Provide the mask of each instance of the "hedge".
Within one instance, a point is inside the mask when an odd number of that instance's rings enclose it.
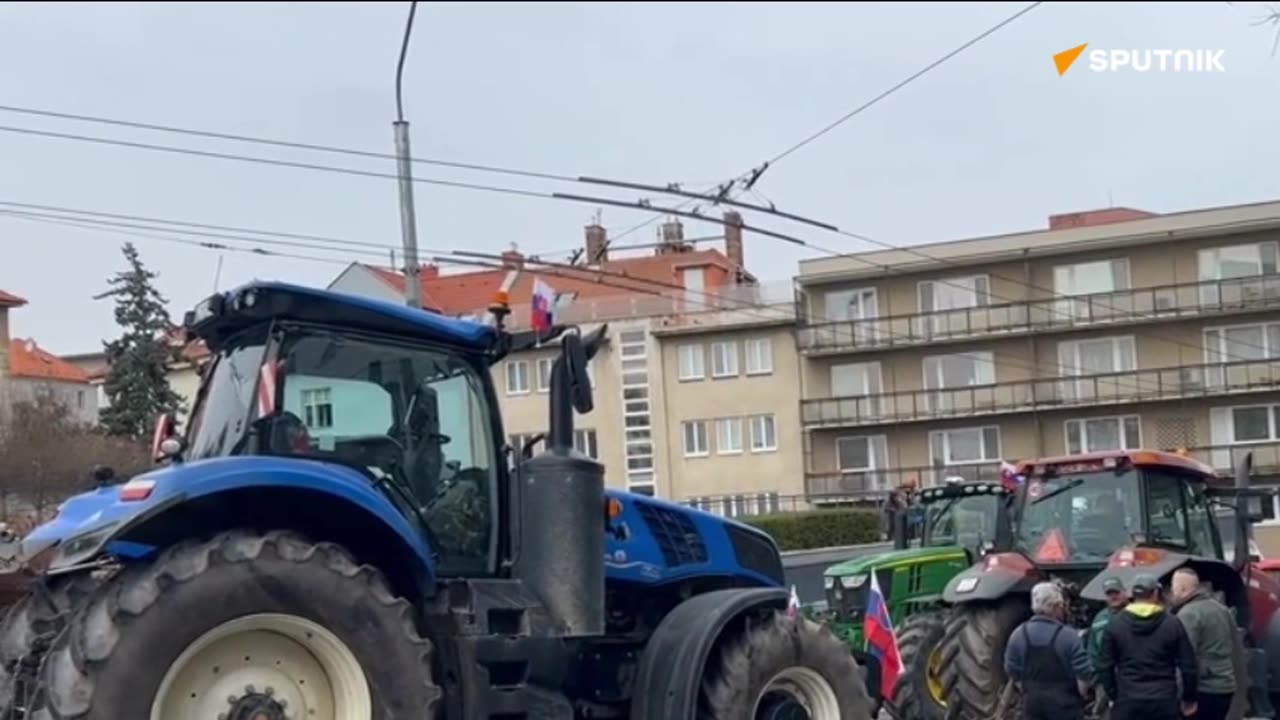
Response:
[[[873,510],[849,508],[771,515],[747,518],[746,522],[766,532],[774,538],[781,550],[797,550],[878,542],[881,538],[881,515]]]

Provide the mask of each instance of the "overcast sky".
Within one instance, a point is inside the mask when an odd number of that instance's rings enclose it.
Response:
[[[1042,227],[1048,215],[1115,204],[1161,212],[1280,198],[1279,58],[1272,56],[1272,30],[1249,25],[1263,11],[1260,3],[1047,3],[769,170],[756,188],[779,206],[899,245]],[[1023,6],[1001,3],[445,4],[421,3],[404,85],[415,155],[560,173],[707,184],[737,175],[850,110]],[[0,10],[0,104],[390,152],[394,66],[408,4],[112,4],[4,3]],[[0,200],[356,239],[391,246],[400,240],[395,182],[0,133]],[[31,301],[13,314],[13,333],[61,353],[92,351],[115,332],[109,303],[91,299],[121,265],[120,234],[0,217],[0,287]],[[543,251],[576,247],[595,208],[556,201],[419,185],[415,194],[423,248]],[[1086,41],[1093,48],[1223,48],[1225,74],[1091,74],[1082,63],[1059,79],[1050,56]],[[304,153],[0,112],[0,124],[394,172],[393,163]],[[134,238],[177,315],[213,290],[219,253],[157,240]],[[258,277],[325,285],[340,265],[224,252],[221,288]],[[747,236],[747,263],[764,281],[787,281],[803,251],[767,238]],[[420,166],[417,175],[515,187],[601,194],[594,188]],[[764,221],[837,249],[870,249],[840,236]],[[650,217],[636,211],[605,209],[604,225],[619,231]],[[297,253],[374,261],[380,258],[293,249]],[[709,225],[687,230],[700,236],[718,231]]]

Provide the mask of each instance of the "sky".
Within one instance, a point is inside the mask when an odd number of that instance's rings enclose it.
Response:
[[[1045,227],[1047,215],[1117,205],[1161,212],[1280,199],[1279,56],[1273,55],[1274,29],[1252,25],[1266,11],[1261,3],[1066,3],[1047,2],[772,167],[755,186],[761,200],[898,246]],[[746,172],[1019,10],[1027,3],[429,3],[420,3],[405,72],[404,95],[415,157],[703,188]],[[0,10],[0,104],[387,153],[393,151],[394,70],[409,3],[3,3]],[[390,248],[401,242],[396,181],[22,135],[0,129],[0,201],[350,239]],[[349,261],[387,262],[388,253],[257,247],[329,258],[329,262],[215,251],[149,237],[23,219],[0,212],[0,287],[31,301],[11,314],[12,333],[58,353],[92,352],[116,333],[110,301],[92,299],[123,266],[120,244],[133,240],[177,317],[211,292],[259,278],[326,286]],[[578,247],[596,206],[422,184],[415,187],[419,242],[425,253],[454,250],[547,252]],[[27,115],[0,110],[0,128],[25,128],[395,173],[390,159],[344,157]],[[1224,73],[1090,73],[1084,59],[1059,78],[1051,55],[1086,42],[1090,49],[1222,48]],[[417,177],[636,200],[644,193],[419,165]],[[746,263],[763,282],[786,283],[811,251],[748,233]],[[876,249],[860,241],[748,213],[748,220],[842,252]],[[602,223],[615,234],[653,217],[637,210],[603,208]],[[717,234],[717,225],[688,222],[687,235]],[[652,241],[649,227],[619,242]]]

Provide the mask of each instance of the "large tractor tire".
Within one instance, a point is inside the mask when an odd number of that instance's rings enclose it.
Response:
[[[32,720],[172,720],[176,718],[301,718],[307,720],[406,720],[433,717],[442,696],[432,674],[433,646],[418,633],[410,604],[394,595],[375,569],[359,565],[344,549],[329,543],[313,544],[294,534],[276,531],[264,535],[246,532],[225,533],[203,543],[184,543],[165,552],[150,566],[124,572],[95,593],[54,642],[42,666]]]
[[[711,662],[703,686],[700,720],[772,720],[776,718],[805,717],[809,720],[871,720],[871,714],[861,669],[851,655],[847,646],[819,624],[803,618],[791,618],[776,612],[762,623],[748,626],[737,636],[728,640],[717,658]]]
[[[1026,596],[1010,596],[996,603],[975,603],[958,606],[948,621],[942,652],[942,682],[948,708],[956,713],[950,716],[959,720],[991,720],[997,717],[997,711],[1007,680],[1003,665],[1006,644],[1013,631],[1031,615]]]
[[[36,675],[46,650],[65,626],[71,614],[87,600],[101,581],[89,574],[73,574],[53,577],[46,581],[44,588],[34,588],[9,608],[0,624],[0,718],[8,718],[17,711],[25,711],[35,687]]]
[[[946,631],[949,612],[944,609],[911,614],[898,630],[899,649],[905,671],[899,678],[894,689],[893,701],[898,710],[902,720],[946,720],[947,707],[941,676],[943,641]]]

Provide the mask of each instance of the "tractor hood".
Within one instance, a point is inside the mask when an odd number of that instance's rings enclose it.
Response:
[[[824,577],[843,577],[870,572],[872,568],[880,569],[899,564],[912,564],[922,561],[946,556],[965,555],[965,550],[958,546],[932,546],[934,547],[915,548],[858,556],[829,567],[824,573]]]
[[[349,467],[307,459],[257,456],[231,456],[174,464],[142,474],[123,484],[104,487],[75,496],[62,503],[55,518],[35,529],[21,541],[21,557],[36,571],[60,572],[95,560],[104,552],[124,559],[146,557],[154,548],[120,540],[133,528],[179,504],[223,492],[268,487],[307,490],[335,495],[373,512],[385,511],[390,523],[405,522],[365,476]],[[414,548],[429,556],[429,548]],[[409,529],[394,527],[403,534]]]

